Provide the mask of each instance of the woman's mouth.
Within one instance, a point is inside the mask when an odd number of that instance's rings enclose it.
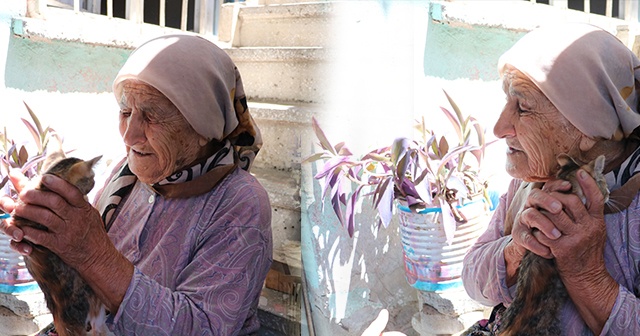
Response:
[[[133,155],[144,157],[144,156],[148,156],[152,154],[150,153],[144,153],[139,151],[132,148],[130,150],[135,154]]]

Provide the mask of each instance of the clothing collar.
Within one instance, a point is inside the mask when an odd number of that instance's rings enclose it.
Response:
[[[230,141],[226,141],[223,147],[207,159],[199,162],[190,167],[177,172],[150,187],[156,192],[166,198],[188,198],[203,194],[211,190],[230,173],[237,167],[235,154]],[[138,181],[137,177],[130,171],[126,159],[119,164],[119,169],[105,187],[100,197],[95,205],[100,212],[108,232],[112,223],[117,207],[130,192]]]
[[[635,198],[640,188],[640,174],[636,174],[640,171],[640,145],[619,167],[604,175],[610,192],[609,199],[605,204],[605,213],[616,213],[626,209]]]

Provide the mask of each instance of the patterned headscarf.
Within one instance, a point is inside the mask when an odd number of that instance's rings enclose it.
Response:
[[[151,187],[166,198],[189,197],[204,193],[212,189],[237,165],[248,171],[262,144],[261,134],[249,112],[240,74],[230,57],[213,43],[199,36],[182,34],[157,37],[139,46],[130,56],[114,80],[113,91],[117,100],[121,99],[124,80],[133,79],[142,81],[158,90],[172,102],[196,132],[209,140],[216,140],[223,144],[221,149],[208,158],[203,158],[192,166],[176,172]],[[118,206],[129,193],[138,179],[129,169],[125,159],[116,168],[113,176],[102,191],[97,196],[96,206],[100,211],[108,231]]]
[[[587,136],[594,138],[620,140],[629,136],[640,123],[640,116],[638,107],[640,84],[640,60],[619,40],[608,32],[592,25],[579,23],[546,26],[533,30],[523,37],[499,59],[498,70],[502,77],[506,64],[512,65],[531,79],[560,112],[576,127]]]

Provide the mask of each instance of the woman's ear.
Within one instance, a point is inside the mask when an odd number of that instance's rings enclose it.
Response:
[[[586,152],[593,148],[593,147],[597,142],[596,140],[587,136],[583,134],[581,137],[579,147],[580,145],[580,149],[582,152]]]
[[[206,146],[209,142],[206,138],[200,135],[198,140],[198,144],[201,148],[202,147]]]

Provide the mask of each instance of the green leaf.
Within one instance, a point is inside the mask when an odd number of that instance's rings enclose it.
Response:
[[[43,149],[42,144],[41,137],[40,135],[34,126],[29,122],[23,118],[21,118],[21,119],[27,128],[30,132],[38,149],[38,153],[43,153]]]
[[[388,162],[391,160],[387,156],[379,154],[378,152],[371,152],[367,154],[361,159],[365,160],[366,159],[370,159],[374,161],[383,162]]]
[[[475,129],[477,134],[478,142],[479,146],[484,148],[486,140],[485,139],[485,131],[483,127],[479,122],[478,120],[473,117],[469,117]]]
[[[28,160],[29,159],[29,155],[25,146],[22,146],[19,151],[18,158],[20,159],[16,162],[21,166],[24,165]]]
[[[441,137],[438,148],[439,148],[439,156],[442,157],[446,155],[447,154],[449,150],[449,146],[448,142],[444,136],[442,137]]]
[[[324,132],[319,125],[319,124],[315,118],[316,117],[312,117],[312,126],[315,133],[320,143],[321,147],[325,150],[330,151],[332,154],[337,155],[337,152],[333,147],[327,138]]]
[[[345,142],[340,142],[334,146],[335,152],[337,152],[338,155],[344,156],[348,156],[353,155],[351,151],[346,147]]]
[[[0,189],[2,189],[9,180],[9,177],[7,176],[5,176],[0,183]]]
[[[442,159],[439,166],[438,170],[439,174],[444,168],[448,162],[454,159],[456,159],[460,160],[460,155],[462,155],[468,151],[469,151],[473,150],[477,148],[476,146],[464,145],[466,146],[460,146],[456,147],[450,152],[445,155]]]
[[[7,135],[6,126],[4,127],[3,140],[3,148],[5,153],[7,153],[9,148],[8,143],[8,139]]]
[[[394,190],[394,186],[391,182],[393,178],[389,178],[385,180],[380,189],[381,194],[378,200],[378,203],[373,206],[378,210],[379,217],[383,226],[386,228],[391,221],[393,210]]]
[[[411,146],[411,140],[404,138],[396,138],[393,142],[391,149],[391,161],[393,165],[398,166],[399,160],[404,157]]]
[[[320,159],[327,158],[327,152],[325,151],[321,152],[319,152],[312,155],[304,159],[303,159],[302,163],[308,163],[316,161]]]
[[[405,178],[406,172],[408,165],[408,158],[407,160],[408,155],[403,155],[396,165],[396,178],[398,178],[400,184],[403,180]]]
[[[29,113],[32,119],[33,120],[38,131],[38,134],[43,134],[44,132],[40,122],[36,115],[28,105],[27,103],[23,101],[23,102]]]
[[[455,102],[453,100],[447,93],[444,89],[443,91],[444,93],[451,106],[456,114],[458,120],[458,124],[461,124],[464,119],[464,118],[459,108]]]
[[[440,107],[451,123],[456,132],[457,135],[459,139],[463,139],[463,134],[461,125],[459,120],[447,109],[443,107]]]

